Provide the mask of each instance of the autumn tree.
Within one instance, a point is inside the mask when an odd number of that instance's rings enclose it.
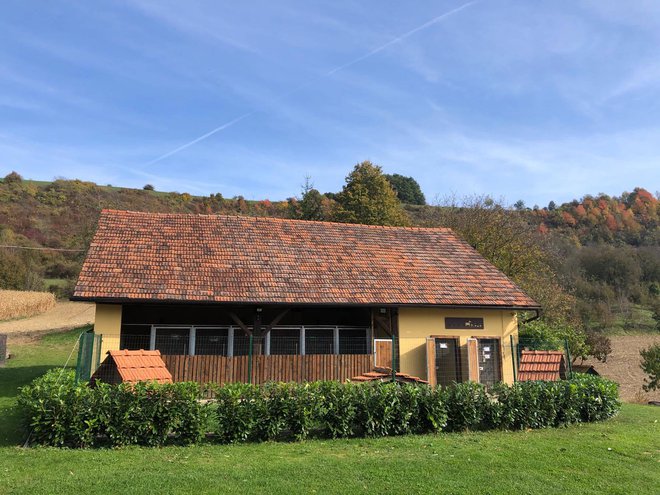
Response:
[[[391,185],[382,172],[381,167],[375,165],[368,161],[365,161],[356,165],[353,170],[346,178],[346,183],[341,191],[337,196],[337,207],[334,214],[334,219],[341,222],[396,226],[407,225],[409,221],[407,216]]]
[[[423,223],[429,226],[437,226],[450,227],[499,269],[507,275],[540,304],[544,309],[545,318],[551,321],[563,321],[573,324],[578,324],[574,310],[574,298],[563,290],[548,261],[550,254],[544,251],[540,237],[535,226],[528,223],[523,215],[508,210],[501,202],[487,196],[473,196],[458,200],[454,198],[447,198],[435,208],[429,209]]]
[[[3,180],[4,184],[10,184],[21,183],[23,179],[21,175],[14,171],[12,171],[12,172],[5,176]]]
[[[426,201],[425,197],[418,182],[413,177],[406,177],[399,174],[385,175],[385,177],[390,183],[392,187],[395,191],[399,200],[404,204],[419,205],[425,205]]]

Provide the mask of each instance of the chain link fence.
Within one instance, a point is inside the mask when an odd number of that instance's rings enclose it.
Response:
[[[102,335],[94,333],[93,329],[81,334],[78,340],[78,354],[75,377],[77,381],[89,381],[93,373],[99,366],[101,359]]]

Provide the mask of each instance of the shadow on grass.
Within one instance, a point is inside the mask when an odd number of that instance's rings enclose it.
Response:
[[[16,446],[22,444],[25,439],[26,434],[21,425],[21,420],[19,411],[16,406],[16,398],[19,392],[19,388],[30,383],[33,380],[56,366],[50,365],[42,365],[38,366],[15,367],[7,368],[0,368],[0,447]]]
[[[39,365],[37,366],[15,367],[8,367],[0,368],[0,398],[12,398],[18,396],[18,389],[23,386],[28,384],[37,377],[43,375],[48,370],[58,367],[53,365]]]

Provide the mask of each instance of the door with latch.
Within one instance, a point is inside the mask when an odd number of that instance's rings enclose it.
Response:
[[[479,381],[488,388],[501,380],[501,362],[500,343],[499,339],[491,339],[486,338],[482,339],[478,339]]]

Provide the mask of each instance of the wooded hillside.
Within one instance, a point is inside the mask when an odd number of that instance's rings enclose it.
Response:
[[[299,197],[281,201],[246,201],[243,197],[225,198],[219,193],[204,197],[182,193],[154,191],[150,186],[141,190],[99,185],[78,180],[28,181],[13,172],[0,181],[0,262],[0,289],[50,290],[64,297],[70,293],[95,228],[99,213],[104,208],[160,212],[215,213],[388,224],[451,227],[544,306],[548,321],[567,321],[587,329],[641,330],[654,331],[660,317],[660,203],[657,197],[641,187],[614,198],[601,194],[558,205],[552,202],[545,208],[503,205],[487,197],[466,198],[437,205],[398,204],[402,182],[415,188],[415,179],[398,176],[399,182],[389,182],[378,166],[366,162],[357,165],[347,178],[347,184],[341,192],[321,194],[308,182]],[[54,250],[27,249],[46,247]]]

